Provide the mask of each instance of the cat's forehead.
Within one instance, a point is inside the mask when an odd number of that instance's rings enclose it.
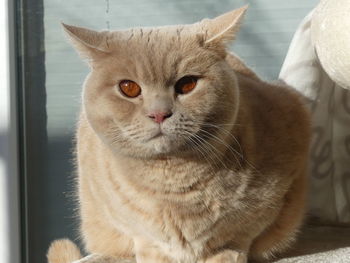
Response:
[[[153,38],[158,38],[160,37],[165,39],[177,37],[177,39],[181,40],[181,37],[188,37],[192,34],[194,33],[197,28],[195,25],[169,25],[169,26],[147,27],[137,27],[124,30],[124,33],[129,34],[131,38],[132,37],[137,37],[141,39],[147,40],[147,41]]]
[[[124,46],[133,48],[138,47],[148,49],[156,49],[160,50],[165,48],[168,50],[176,50],[192,48],[200,45],[200,37],[204,34],[198,26],[194,25],[177,25],[175,26],[147,27],[133,28],[121,32],[117,32],[113,39],[117,42],[123,41]]]
[[[166,82],[174,80],[180,74],[201,74],[202,68],[208,67],[203,59],[204,51],[201,47],[200,38],[193,29],[185,25],[180,26],[176,26],[149,28],[135,28],[128,30],[122,32],[122,40],[119,32],[114,38],[117,58],[120,61],[129,61],[123,70],[128,70],[128,74],[134,74],[143,81],[148,82]]]
[[[208,69],[216,62],[225,58],[227,54],[226,48],[228,43],[233,40],[237,31],[238,31],[240,22],[247,8],[246,6],[232,11],[212,19],[206,19],[194,24],[188,25],[182,25],[148,28],[134,28],[129,30],[119,31],[103,31],[99,32],[90,29],[62,24],[64,29],[72,43],[82,58],[87,60],[91,67],[94,71],[105,72],[111,75],[119,75],[126,78],[132,73],[137,76],[141,76],[140,79],[147,79],[152,81],[156,79],[171,79],[172,76],[180,76],[179,71],[183,74],[201,75],[202,72]]]

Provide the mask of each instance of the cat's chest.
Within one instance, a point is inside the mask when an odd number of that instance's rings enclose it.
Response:
[[[240,199],[247,188],[248,182],[247,177],[224,170],[213,171],[211,167],[194,164],[187,164],[140,166],[129,166],[122,162],[100,166],[100,175],[98,180],[93,182],[94,188],[102,188],[94,193],[101,193],[99,204],[103,207],[104,217],[111,224],[126,234],[134,237],[141,236],[154,241],[165,250],[172,254],[176,251],[185,251],[189,248],[194,249],[200,254],[206,243],[211,239],[215,229],[220,227],[221,219],[227,216],[227,212],[235,205],[238,210],[241,203]],[[96,178],[94,175],[89,178]]]
[[[114,192],[115,213],[124,218],[133,218],[124,227],[133,235],[145,235],[156,239],[165,244],[172,244],[176,247],[184,244],[184,240],[192,245],[205,243],[210,237],[210,231],[226,213],[228,204],[232,205],[239,204],[239,197],[236,191],[244,188],[246,184],[238,175],[234,175],[224,170],[214,173],[210,168],[191,164],[186,166],[182,165],[172,166],[155,165],[150,168],[146,166],[141,169],[131,168],[118,170],[122,173],[114,178],[113,184],[117,185]]]
[[[224,204],[219,200],[206,192],[195,191],[166,197],[171,200],[160,201],[153,199],[142,201],[144,207],[148,207],[148,209],[144,209],[142,213],[138,213],[130,210],[126,213],[133,213],[139,222],[136,224],[130,224],[127,231],[131,231],[134,236],[142,236],[151,241],[161,248],[166,253],[176,258],[180,254],[192,255],[194,258],[198,255],[202,253],[208,240],[212,239],[212,231],[217,223],[223,215]],[[140,204],[140,198],[138,203]]]

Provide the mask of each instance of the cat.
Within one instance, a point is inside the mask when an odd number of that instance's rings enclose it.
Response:
[[[296,238],[304,217],[307,167],[310,136],[310,118],[302,97],[294,90],[284,85],[264,82],[236,56],[227,50],[227,45],[235,38],[247,7],[245,6],[212,19],[206,19],[194,24],[151,28],[136,28],[124,31],[100,32],[63,24],[65,31],[74,47],[92,69],[84,83],[82,108],[78,125],[77,144],[78,189],[82,238],[89,256],[79,261],[82,256],[76,246],[68,240],[56,240],[49,249],[48,258],[50,263],[90,262],[103,263],[129,259],[141,263],[244,263],[249,260],[260,261],[268,260],[289,248]]]

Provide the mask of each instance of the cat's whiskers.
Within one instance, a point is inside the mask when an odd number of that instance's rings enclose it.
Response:
[[[230,132],[222,128],[218,128],[217,127],[218,131],[225,133],[223,134],[230,137],[238,147],[239,149],[237,150],[233,147],[227,143],[222,139],[221,140],[221,141],[226,143],[226,144],[230,146],[230,147],[239,157],[243,159],[244,158],[243,153],[242,147],[241,146],[237,138]],[[219,137],[215,136],[216,138],[220,139]],[[214,136],[214,135],[209,133],[209,134]]]
[[[149,140],[150,136],[151,138],[154,132],[154,128],[146,130],[144,129],[142,125],[131,125],[122,131],[124,132],[126,138],[128,138],[137,141],[145,142]]]
[[[140,127],[142,130],[142,126],[136,123],[136,124],[129,125],[129,126],[122,131],[125,133],[126,137],[130,137],[134,139],[138,139],[136,138],[135,137],[135,136],[140,137],[140,131],[139,133]]]
[[[217,125],[216,124],[204,123],[199,124],[202,126],[207,126],[212,127],[224,132],[232,138],[235,142],[239,148],[239,152],[225,142],[221,140],[221,141],[226,147],[230,148],[231,153],[232,151],[232,150],[237,154],[238,154],[241,159],[256,172],[259,173],[261,172],[250,162],[244,157],[241,145],[240,144],[236,137],[229,131],[223,128],[217,127]],[[216,136],[201,129],[210,136],[212,136],[216,137]],[[240,124],[227,124],[229,125],[234,125],[232,126],[239,125]],[[218,136],[217,138],[219,139]]]
[[[224,152],[219,151],[214,145],[210,143],[210,139],[212,139],[213,138],[205,134],[203,134],[201,135],[205,138],[202,138],[206,145],[214,150],[221,158],[220,157],[221,162],[226,169],[231,170],[231,169],[227,167],[227,165],[223,162],[222,158],[227,161],[228,161],[229,164],[232,164],[232,160],[231,160],[226,156]],[[239,165],[241,163],[238,161],[236,156],[234,154],[234,157],[236,160]]]
[[[197,142],[193,139],[191,137],[183,136],[184,137],[189,140],[185,140],[186,145],[190,147],[190,149],[195,150],[193,151],[198,151],[202,156],[207,163],[210,164],[211,164],[209,159],[208,161],[207,157],[206,153],[199,143]],[[190,143],[187,142],[189,141]]]
[[[234,127],[239,126],[243,126],[243,125],[236,123],[233,124],[229,123],[216,123],[215,125],[219,127],[222,126],[227,126],[232,127],[230,126]],[[204,124],[206,124],[205,122]]]
[[[217,164],[220,163],[224,168],[229,169],[222,160],[221,154],[223,157],[222,153],[207,141],[203,138],[198,135],[195,131],[199,132],[198,131],[199,127],[198,122],[195,122],[190,119],[187,119],[184,123],[184,120],[179,127],[175,127],[177,128],[175,129],[185,133],[190,136],[185,139],[189,139],[196,144],[196,147],[200,147],[204,152],[210,159],[217,169],[223,169]],[[184,127],[189,128],[192,130],[190,131],[186,130]]]
[[[235,150],[231,145],[231,147],[234,151],[237,154],[242,158],[243,158],[242,153],[242,148],[239,142],[236,137],[232,134],[232,130],[228,130],[219,126],[219,125],[206,122],[197,122],[197,125],[201,127],[205,127],[214,128],[216,131],[221,132],[225,135],[230,136],[231,139],[233,139],[239,148],[239,151]],[[221,141],[223,143],[228,144],[223,141],[223,140],[216,136],[210,133],[202,128],[200,128],[200,131],[215,137]],[[239,124],[232,123],[230,124],[224,124],[232,128],[239,125]]]
[[[262,173],[248,160],[242,155],[240,155],[240,158],[251,168],[256,172],[260,174]],[[233,154],[232,150],[238,154],[238,152],[231,146],[224,142],[222,142],[224,146],[226,146]],[[209,133],[209,135],[210,135],[214,136],[213,135]]]
[[[216,129],[220,132],[222,132],[226,135],[230,136],[235,142],[239,148],[239,153],[241,158],[243,154],[242,148],[239,142],[236,137],[231,133],[233,132],[226,129],[220,127],[215,124],[205,123],[204,123],[200,126],[203,126],[212,127]],[[234,127],[235,125],[236,124],[232,124],[231,127]]]
[[[195,145],[188,144],[190,147],[192,149],[199,152],[207,163],[213,175],[215,175],[215,172],[212,166],[213,165],[215,165],[217,169],[220,169],[220,167],[216,165],[216,163],[214,159],[209,155],[207,154],[206,149],[202,146],[201,142],[197,142],[194,138],[191,137],[192,136],[192,133],[185,131],[186,133],[190,135],[190,137],[183,135],[184,137],[192,143]],[[209,156],[209,160],[208,158]]]
[[[213,164],[216,164],[216,166],[218,162],[222,164],[224,168],[228,169],[228,168],[222,160],[223,159],[218,155],[222,153],[220,152],[207,141],[202,138],[197,134],[193,133],[195,134],[191,134],[192,138],[197,140],[203,149],[204,147],[204,149],[208,155],[207,156],[212,160]],[[220,169],[220,166],[217,166],[218,169]],[[215,159],[211,158],[214,157]]]
[[[113,127],[110,127],[107,131],[106,129],[106,134],[108,138],[112,141],[112,144],[122,143],[123,141],[121,140],[122,138],[119,131],[117,131],[117,129]]]

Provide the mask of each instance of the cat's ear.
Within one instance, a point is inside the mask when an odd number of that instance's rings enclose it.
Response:
[[[87,59],[89,62],[99,58],[100,57],[109,54],[108,37],[109,32],[105,31],[99,32],[84,28],[69,25],[62,23],[63,28],[68,38],[79,54],[83,59]]]
[[[248,7],[248,5],[240,8],[224,14],[213,19],[206,19],[201,22],[205,35],[203,40],[205,45],[213,47],[225,47],[229,42],[233,41],[240,27],[241,22]]]

